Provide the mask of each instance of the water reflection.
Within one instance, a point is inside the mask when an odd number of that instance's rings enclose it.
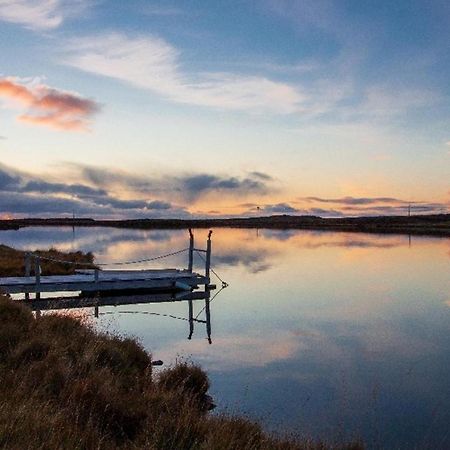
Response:
[[[55,297],[30,301],[19,301],[32,309],[38,318],[44,312],[54,312],[58,311],[67,314],[76,316],[78,311],[85,320],[88,317],[93,317],[97,319],[101,316],[112,314],[131,315],[136,314],[170,318],[176,320],[186,321],[189,325],[189,333],[187,339],[191,340],[194,334],[195,328],[199,324],[205,325],[207,339],[209,344],[212,344],[211,317],[210,303],[221,291],[217,292],[211,300],[211,290],[207,288],[205,290],[192,292],[175,292],[159,293],[132,295],[134,294],[124,295],[85,297],[80,295],[74,296]],[[141,309],[133,310],[125,309],[120,307],[134,305],[141,306],[151,304],[156,304],[170,303],[173,302],[180,302],[187,303],[188,307],[188,318],[169,314],[159,313]],[[204,305],[196,315],[194,312],[194,304],[203,299]],[[104,307],[110,307],[114,307],[115,311]],[[205,319],[201,318],[203,312]],[[89,313],[90,309],[93,313]]]
[[[210,306],[209,329],[214,331],[213,345],[209,345],[207,323],[193,320],[205,305],[201,300],[192,302],[193,310],[190,315],[188,301],[133,305],[133,314],[128,314],[129,306],[102,306],[96,324],[102,328],[136,336],[158,358],[171,363],[181,356],[192,358],[207,370],[212,381],[212,393],[220,410],[237,409],[262,420],[268,428],[294,430],[310,435],[329,438],[355,434],[363,436],[369,447],[396,448],[450,448],[448,431],[450,394],[450,240],[402,235],[383,235],[287,230],[219,230],[213,234],[212,266],[230,285]],[[93,251],[99,261],[132,260],[186,247],[187,231],[153,231],[98,229],[76,229],[73,242],[71,230],[45,229],[24,229],[11,232],[0,232],[0,242],[22,248],[55,246]],[[169,260],[172,267],[187,267],[187,261],[180,255]],[[196,230],[196,239],[203,241],[208,230]],[[168,315],[183,317],[188,320],[171,320]],[[198,319],[206,321],[204,309]],[[203,266],[203,262],[197,259],[196,266]]]

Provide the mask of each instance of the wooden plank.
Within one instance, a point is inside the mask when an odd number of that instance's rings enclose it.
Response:
[[[99,270],[99,273],[106,274],[119,272],[124,274],[129,273],[133,274],[140,273],[158,274],[159,273],[171,273],[175,272],[180,273],[188,273],[188,271],[184,269],[166,268],[168,269],[153,269],[131,270],[107,269],[103,269]],[[78,269],[74,272],[77,274],[94,274],[95,269]]]
[[[144,271],[123,271],[125,272],[117,271],[107,272],[99,271],[99,281],[128,280],[146,280],[172,278],[192,278],[200,275],[186,271],[168,272],[164,272],[160,271],[156,273]],[[94,281],[94,272],[91,274],[78,274],[70,275],[48,276],[40,276],[40,284],[51,283],[89,282]],[[0,286],[5,285],[22,284],[26,285],[31,284],[35,284],[35,277],[5,277],[0,279]]]
[[[134,279],[130,278],[126,279],[108,279],[102,280],[100,279],[96,282],[89,277],[89,279],[76,279],[64,277],[58,277],[61,279],[55,280],[41,279],[41,283],[37,286],[40,292],[77,291],[89,291],[122,290],[147,289],[176,288],[176,283],[180,279],[176,277],[162,278]],[[12,294],[21,293],[31,293],[36,291],[36,287],[35,283],[9,283],[0,285],[0,289]],[[207,284],[208,280],[204,277],[195,275],[188,277],[186,276],[182,278],[184,284],[193,287],[200,285]]]

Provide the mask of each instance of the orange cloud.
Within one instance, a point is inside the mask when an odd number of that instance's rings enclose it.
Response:
[[[96,113],[99,109],[99,105],[92,100],[81,97],[75,94],[51,88],[45,85],[41,85],[34,87],[28,87],[21,84],[10,78],[4,78],[0,80],[0,97],[2,96],[10,99],[25,106],[28,110],[24,113],[18,116],[19,121],[36,125],[48,126],[60,130],[73,130],[78,131],[87,129],[92,115]]]

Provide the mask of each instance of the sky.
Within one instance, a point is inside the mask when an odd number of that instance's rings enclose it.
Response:
[[[327,217],[392,214],[406,214],[409,203],[414,214],[450,212],[450,3],[445,0],[260,0],[256,1],[32,0],[0,0],[0,217],[88,216],[101,218],[144,217],[216,217],[282,214],[306,214]]]

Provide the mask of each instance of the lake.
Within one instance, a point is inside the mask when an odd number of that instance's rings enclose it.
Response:
[[[450,239],[409,236],[282,230],[215,229],[212,238],[212,264],[218,275],[230,284],[211,301],[212,344],[208,343],[205,324],[197,321],[192,339],[188,341],[187,302],[101,307],[99,319],[92,317],[92,311],[82,311],[100,328],[137,337],[155,358],[171,364],[178,358],[191,359],[207,370],[212,383],[211,392],[218,406],[217,410],[242,413],[259,420],[270,430],[299,432],[309,436],[336,439],[361,436],[370,448],[450,448],[450,249]],[[99,262],[134,260],[158,255],[188,247],[188,231],[152,230],[148,231],[106,228],[42,228],[0,231],[0,243],[22,249],[50,248],[92,251]],[[140,264],[135,267],[187,267],[187,254],[181,254],[149,264]],[[207,230],[195,230],[196,246],[205,247]],[[194,314],[204,320],[203,301],[194,302]],[[199,272],[205,264],[197,258],[194,266]]]

